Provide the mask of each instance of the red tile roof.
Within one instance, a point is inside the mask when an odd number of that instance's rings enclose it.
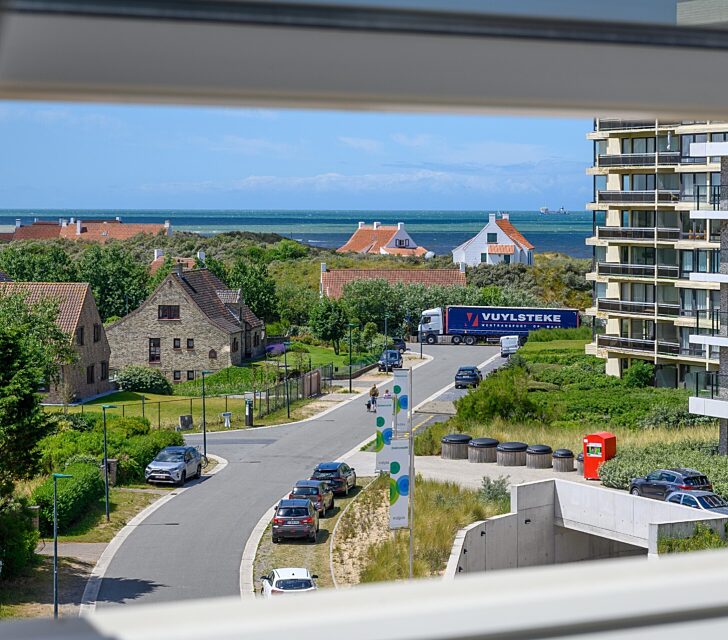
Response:
[[[81,220],[81,233],[77,234],[77,223],[69,223],[61,228],[60,237],[71,240],[93,241],[103,243],[110,239],[123,240],[141,234],[157,235],[161,233],[167,234],[167,229],[164,224],[134,223],[126,223],[116,220]]]
[[[61,227],[58,222],[44,221],[37,221],[29,225],[23,225],[15,229],[13,237],[14,240],[39,240],[54,239],[60,237]]]
[[[514,241],[523,247],[530,250],[534,249],[534,246],[516,229],[508,219],[497,219],[496,223],[500,229]]]
[[[515,254],[515,249],[514,245],[510,245],[488,244],[487,247],[487,252],[490,254],[502,255],[511,254]]]
[[[408,256],[417,255],[424,255],[428,250],[416,246],[407,248],[401,247],[392,248],[386,247],[398,230],[397,226],[378,226],[376,229],[372,226],[368,226],[364,225],[356,230],[349,240],[336,251],[340,253],[346,253],[351,252],[356,253],[381,254],[383,248],[385,253],[393,255],[404,255]]]
[[[45,300],[56,300],[59,306],[58,316],[56,321],[61,330],[71,335],[76,328],[86,296],[91,294],[89,283],[22,282],[0,282],[0,294],[25,293],[28,304],[32,304]]]
[[[339,270],[329,270],[321,273],[322,293],[328,297],[338,298],[342,296],[345,285],[351,282],[362,280],[383,279],[391,283],[420,283],[426,286],[432,286],[436,285],[445,286],[457,285],[462,286],[466,285],[465,273],[457,269],[410,269],[376,270],[343,269]]]

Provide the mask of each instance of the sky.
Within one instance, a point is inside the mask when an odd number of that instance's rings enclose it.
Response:
[[[0,102],[0,209],[227,209],[534,210],[542,206],[582,211],[591,197],[591,180],[584,172],[591,162],[592,145],[584,136],[592,127],[592,120],[495,116],[413,114],[54,103]]]

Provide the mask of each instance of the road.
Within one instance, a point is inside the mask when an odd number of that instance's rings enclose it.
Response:
[[[109,565],[99,591],[97,606],[175,601],[187,599],[239,595],[239,566],[245,542],[260,518],[298,479],[307,478],[317,462],[336,459],[373,434],[373,416],[365,412],[363,397],[339,407],[321,418],[297,424],[266,429],[211,433],[207,435],[208,451],[229,461],[222,472],[198,482],[154,512],[125,540]],[[457,366],[484,362],[499,352],[497,347],[433,345],[425,350],[434,359],[413,371],[413,393],[415,405],[452,382]],[[201,435],[186,437],[190,444],[201,445]],[[488,369],[498,366],[502,361],[497,358]]]

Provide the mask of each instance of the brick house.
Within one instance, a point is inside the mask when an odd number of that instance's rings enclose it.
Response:
[[[45,390],[43,401],[49,403],[60,403],[84,400],[112,390],[114,386],[109,380],[110,347],[89,283],[79,283],[4,282],[0,282],[0,294],[20,293],[24,295],[27,302],[31,304],[46,300],[56,301],[58,305],[57,323],[61,329],[73,342],[78,358],[76,363],[61,366],[59,381]]]
[[[112,369],[121,369],[130,365],[141,365],[157,368],[173,382],[197,379],[202,370],[217,370],[233,365],[241,365],[245,359],[263,355],[265,348],[264,325],[241,300],[241,291],[228,289],[216,276],[206,269],[184,271],[182,265],[176,265],[174,271],[168,275],[140,307],[108,327],[107,332],[112,351]]]
[[[92,219],[84,220],[74,217],[69,220],[60,218],[57,222],[51,221],[34,221],[30,224],[23,224],[21,219],[17,217],[15,227],[12,232],[0,234],[0,241],[27,240],[50,240],[54,239],[79,240],[102,243],[112,240],[124,240],[140,234],[159,235],[171,235],[171,225],[169,221],[162,223],[124,223],[120,217],[112,219]]]
[[[383,225],[379,222],[375,222],[369,227],[363,222],[359,222],[357,229],[347,242],[336,250],[340,253],[356,253],[361,254],[430,257],[435,255],[418,245],[405,229],[404,223],[400,222],[395,226],[389,226]]]

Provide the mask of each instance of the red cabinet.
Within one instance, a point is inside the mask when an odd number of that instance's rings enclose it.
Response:
[[[598,471],[600,464],[612,458],[616,455],[616,436],[609,432],[597,432],[597,433],[586,435],[583,439],[583,464],[584,478],[588,479],[599,480],[599,475]]]

